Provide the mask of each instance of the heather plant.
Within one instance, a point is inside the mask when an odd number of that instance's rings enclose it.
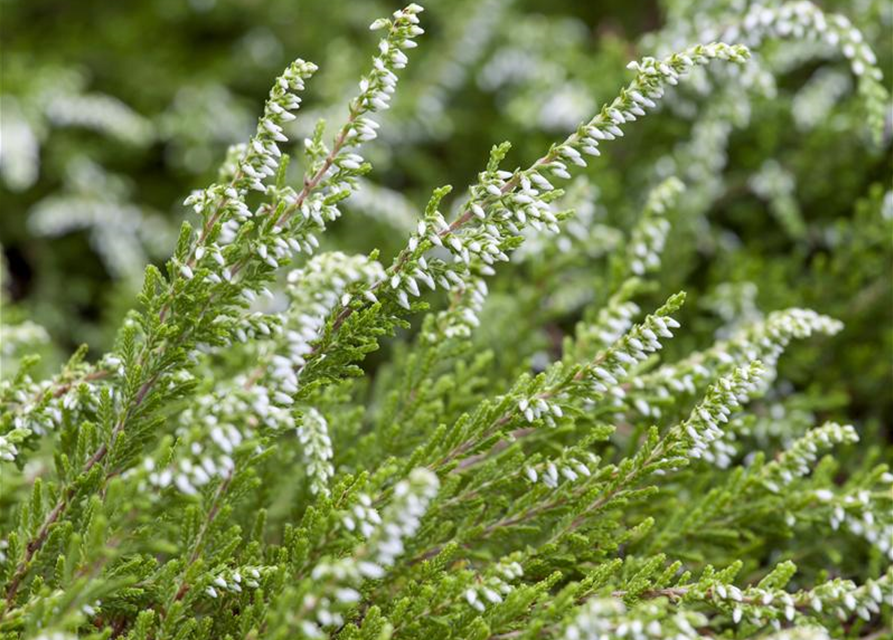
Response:
[[[811,143],[826,151],[855,141],[868,157],[890,152],[890,98],[871,40],[846,18],[800,0],[791,2],[667,2],[667,23],[642,39],[644,55],[607,75],[619,84],[600,108],[579,80],[556,74],[582,46],[570,36],[539,60],[540,39],[521,50],[513,39],[538,31],[525,22],[500,33],[513,3],[492,1],[457,16],[437,67],[392,111],[423,35],[421,6],[412,4],[370,25],[381,36],[371,61],[343,104],[301,108],[326,69],[297,58],[273,81],[252,136],[228,147],[213,183],[188,195],[178,235],[157,209],[134,205],[128,180],[83,157],[69,164],[62,193],[37,200],[28,217],[33,232],[53,236],[84,228],[106,267],[135,297],[104,354],[77,348],[57,366],[60,350],[24,300],[3,296],[0,395],[0,638],[567,638],[882,638],[893,608],[893,477],[883,411],[889,404],[889,358],[856,350],[863,335],[890,340],[888,286],[893,199],[887,185],[872,185],[844,205],[856,211],[818,227],[797,183],[801,158],[759,156],[733,166],[733,136],[757,109],[795,109],[796,131],[821,130]],[[520,150],[498,141],[462,194],[437,181],[426,205],[375,178],[377,164],[392,168],[433,141],[457,135],[448,102],[477,68],[481,85],[504,93],[504,118],[524,120]],[[189,120],[173,114],[150,126],[120,103],[72,84],[61,103],[48,98],[37,117],[58,126],[90,127],[117,144],[143,145],[153,135],[186,135]],[[731,197],[765,203],[761,224],[776,260],[747,253],[750,219],[734,239],[710,218]],[[824,65],[793,97],[782,95],[789,68],[831,55],[845,58],[849,70]],[[23,191],[40,169],[4,152],[1,176]],[[187,165],[213,152],[196,138],[173,147]],[[838,378],[859,369],[852,421]],[[854,99],[833,126],[824,124],[835,98]],[[573,25],[536,16],[549,34],[574,33]],[[626,177],[614,150],[625,146],[637,160]],[[547,98],[536,122],[530,118],[529,90]],[[373,224],[383,243],[351,249]],[[617,56],[609,51],[579,73],[594,73]],[[557,130],[565,134],[527,155],[529,146]],[[154,262],[169,236],[173,252],[161,266]],[[707,275],[696,272],[705,255],[712,257]],[[755,283],[761,268],[778,272]]]

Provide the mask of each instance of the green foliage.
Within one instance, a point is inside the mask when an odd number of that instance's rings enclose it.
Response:
[[[889,266],[893,255],[893,194],[890,190],[890,99],[882,71],[891,63],[889,7],[883,2],[826,3],[826,12],[807,1],[665,2],[624,10],[623,21],[590,39],[581,20],[605,16],[612,4],[556,3],[547,14],[532,13],[521,0],[485,0],[436,6],[426,37],[415,3],[371,23],[380,38],[370,65],[364,49],[326,38],[353,31],[379,3],[308,3],[320,16],[278,1],[249,11],[228,3],[138,3],[107,26],[133,66],[77,67],[65,59],[79,44],[61,36],[49,47],[21,5],[6,7],[21,32],[8,47],[0,176],[12,207],[28,215],[0,219],[5,251],[0,386],[0,638],[92,639],[333,638],[842,638],[881,637],[889,627],[893,597],[893,481],[889,421],[893,327]],[[279,60],[295,14],[304,46],[327,64]],[[258,77],[272,78],[279,68],[253,131],[243,123],[251,109],[233,91],[256,97]],[[174,99],[167,84],[146,82],[168,66],[163,50],[182,67],[184,89]],[[171,22],[184,41],[144,48],[147,35]],[[193,44],[203,29],[234,41],[235,54]],[[185,198],[186,212],[169,204],[205,177],[214,182]]]

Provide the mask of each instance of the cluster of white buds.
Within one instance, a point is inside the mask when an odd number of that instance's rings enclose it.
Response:
[[[392,501],[384,511],[382,525],[373,532],[369,539],[370,556],[379,564],[385,566],[392,566],[397,558],[404,550],[403,540],[413,538],[421,524],[421,519],[425,513],[430,502],[435,496],[439,488],[439,480],[435,474],[425,468],[417,468],[412,471],[407,479],[400,481],[394,488]]]
[[[570,456],[554,461],[549,461],[541,465],[525,467],[524,474],[531,483],[541,482],[550,488],[557,488],[560,481],[574,482],[582,478],[590,477],[600,463],[600,459],[594,454],[586,451],[582,460],[575,456]]]
[[[377,522],[368,530],[368,540],[351,555],[333,560],[324,560],[315,567],[311,575],[314,582],[313,590],[304,596],[303,605],[305,611],[313,612],[318,623],[323,626],[343,624],[343,618],[338,611],[339,607],[355,605],[362,596],[356,589],[366,579],[380,579],[386,575],[386,568],[392,566],[404,550],[403,540],[412,538],[417,532],[429,504],[438,491],[439,482],[435,474],[425,468],[416,468],[410,472],[409,477],[394,485],[392,501],[384,510],[381,518],[376,517]],[[322,637],[316,625],[305,621],[300,628],[308,638]],[[371,509],[371,500],[366,496],[360,496],[364,509]]]
[[[273,399],[278,405],[287,406],[292,404],[307,357],[313,350],[313,344],[320,336],[329,315],[334,308],[345,301],[348,288],[359,283],[368,286],[384,277],[384,271],[380,264],[363,256],[349,256],[340,252],[329,252],[315,257],[302,268],[289,273],[287,293],[290,299],[289,308],[282,316],[284,330],[279,338],[266,345],[263,361],[269,360],[265,379],[273,391]]]
[[[726,469],[730,467],[734,459],[738,454],[738,449],[732,442],[737,438],[734,430],[737,420],[733,417],[724,433],[724,437],[713,440],[706,449],[701,451],[701,459],[721,469]]]
[[[848,580],[833,580],[817,587],[811,591],[809,600],[811,608],[817,612],[827,609],[834,612],[840,620],[847,620],[853,612],[864,620],[869,620],[872,614],[878,614],[880,605],[890,605],[893,600],[893,572],[889,568],[886,573],[877,579],[867,581],[862,585],[856,585]]]
[[[236,569],[224,569],[208,575],[205,579],[207,585],[204,590],[205,594],[215,599],[225,592],[236,594],[242,593],[244,588],[256,589],[260,586],[260,582],[266,575],[275,571],[275,567],[259,566],[247,566]]]
[[[830,508],[829,518],[831,527],[836,530],[842,527],[854,535],[864,539],[876,547],[885,556],[893,562],[893,508],[891,494],[893,487],[893,474],[885,472],[880,480],[886,486],[877,492],[862,488],[840,495],[835,494],[829,490],[816,490],[816,498]]]
[[[235,185],[236,189],[247,187],[265,193],[268,188],[263,184],[277,172],[281,155],[278,145],[289,141],[283,131],[287,123],[295,119],[293,112],[300,107],[301,99],[297,94],[305,89],[305,81],[316,72],[317,66],[312,63],[299,59],[290,64],[278,78],[271,89],[263,114],[259,121],[255,135],[246,147],[245,154],[241,159]]]
[[[439,313],[437,321],[438,333],[448,338],[468,338],[474,329],[480,325],[479,315],[483,309],[488,292],[488,286],[483,278],[473,276],[457,287],[456,296],[449,308]],[[428,336],[429,341],[437,339],[437,335]]]
[[[12,439],[11,434],[0,435],[0,460],[8,462],[11,462],[15,460],[18,453],[18,449]]]
[[[332,442],[328,432],[328,425],[324,416],[313,407],[305,411],[300,425],[297,430],[298,441],[302,444],[307,467],[307,472],[310,479],[310,489],[312,494],[329,495],[328,481],[334,474],[334,468],[331,462],[333,455]]]
[[[781,487],[789,484],[799,477],[806,476],[821,453],[839,444],[848,444],[858,442],[859,438],[855,429],[850,425],[841,425],[829,421],[820,427],[810,430],[802,437],[797,440],[774,460],[763,468],[762,473],[764,485],[771,491],[775,493],[780,491]]]
[[[246,220],[256,216],[247,206],[245,199],[250,190],[271,193],[276,189],[265,184],[278,170],[281,154],[279,144],[288,141],[283,132],[284,125],[295,118],[292,112],[299,107],[301,100],[295,93],[304,89],[304,81],[316,71],[316,65],[299,59],[289,65],[272,87],[254,137],[247,144],[228,183],[213,185],[205,190],[194,192],[184,202],[203,218],[203,230],[195,235],[187,252],[175,260],[179,277],[192,281],[198,268],[206,271],[205,282],[224,290],[234,289],[250,299],[258,293],[255,283],[239,284],[237,275],[248,258],[243,251],[248,250],[252,259],[258,258],[272,270],[288,261],[294,252],[312,250],[318,242],[310,233],[294,233],[284,238],[281,225],[274,224],[269,233],[260,233],[256,240],[236,243]],[[243,330],[237,337],[244,341],[247,332]],[[222,313],[221,323],[230,319]],[[270,328],[260,324],[261,333]]]
[[[680,324],[671,316],[681,305],[684,297],[681,293],[672,297],[659,310],[645,318],[643,322],[634,326],[623,336],[585,368],[585,377],[592,392],[601,395],[606,394],[612,389],[622,397],[623,391],[620,387],[620,380],[628,377],[632,369],[648,359],[650,355],[662,349],[660,338],[673,338],[672,329],[679,328]]]
[[[173,486],[184,495],[193,496],[198,494],[201,487],[215,479],[228,477],[233,473],[235,466],[232,458],[227,454],[220,454],[216,456],[204,453],[201,444],[194,442],[188,450],[190,454],[180,458],[169,466],[161,469],[156,469],[154,458],[148,457],[144,459],[143,466],[149,484],[160,489],[164,489]],[[215,427],[214,432],[221,432],[220,427]],[[240,433],[233,428],[234,435]]]
[[[235,469],[234,454],[243,443],[253,437],[258,427],[282,433],[297,426],[290,410],[277,406],[271,399],[272,392],[262,384],[251,384],[245,376],[239,376],[209,393],[198,396],[194,404],[180,414],[178,431],[179,441],[177,456],[163,468],[156,468],[155,459],[148,458],[143,462],[149,484],[162,489],[173,486],[186,495],[197,495],[201,488],[215,481],[221,481],[231,477]]]
[[[737,626],[745,616],[745,603],[751,603],[755,605],[747,609],[748,619],[751,623],[760,625],[770,622],[777,628],[781,627],[777,616],[779,612],[787,622],[793,621],[797,614],[795,597],[791,594],[784,591],[754,587],[743,591],[731,585],[727,588],[720,584],[714,591],[714,600],[728,600],[735,603],[732,610],[732,620]]]
[[[769,624],[778,630],[783,622],[789,623],[811,616],[817,616],[824,613],[832,613],[844,621],[855,615],[865,620],[871,619],[872,614],[878,614],[881,604],[888,603],[893,595],[890,571],[876,580],[870,580],[859,587],[849,580],[835,579],[820,585],[811,590],[792,593],[777,589],[756,586],[742,590],[732,585],[719,585],[711,590],[711,597],[715,602],[724,603],[731,607],[732,619],[736,625],[745,619],[755,625],[761,626]]]
[[[558,403],[550,401],[542,395],[536,395],[529,398],[523,398],[517,402],[517,407],[518,411],[525,419],[529,423],[544,422],[547,426],[552,427],[556,426],[555,419],[563,417],[563,411]]]
[[[764,371],[760,362],[754,362],[749,365],[736,369],[732,373],[722,377],[709,387],[703,399],[694,409],[688,419],[675,427],[688,449],[688,456],[701,459],[709,449],[710,444],[723,436],[723,431],[719,425],[728,422],[732,411],[748,400],[750,394],[757,390],[759,380]]]
[[[281,156],[279,144],[288,140],[283,131],[283,126],[295,118],[293,111],[299,108],[301,100],[295,93],[304,89],[304,83],[318,68],[312,63],[299,59],[289,65],[277,79],[270,92],[263,115],[259,119],[255,135],[248,144],[241,147],[244,151],[228,185],[216,184],[203,191],[194,192],[184,202],[207,220],[224,224],[224,231],[222,239],[225,244],[234,239],[243,221],[253,216],[244,200],[248,190],[254,190],[266,193],[265,181],[276,174]],[[207,245],[197,242],[191,261],[181,265],[181,274],[188,279],[191,271],[197,264],[212,265],[204,259],[215,261],[217,268],[212,275],[228,280],[232,280],[221,247],[214,243]]]
[[[698,640],[701,636],[697,629],[706,625],[707,619],[703,614],[687,611],[678,611],[670,615],[655,605],[648,603],[638,605],[634,611],[628,611],[622,600],[615,598],[594,598],[581,605],[579,612],[570,624],[566,626],[561,636],[562,640],[603,640],[609,638],[621,638],[631,640],[665,639],[672,640]]]
[[[714,378],[716,373],[757,360],[761,362],[766,372],[762,378],[766,383],[771,382],[778,359],[793,338],[804,339],[816,334],[834,335],[844,327],[841,322],[808,309],[792,308],[769,314],[766,318],[740,330],[729,339],[717,342],[708,350],[696,353],[679,362],[662,366],[653,372],[635,380],[632,386],[654,390],[663,388],[663,394],[689,393],[693,394],[705,383]]]
[[[863,34],[843,15],[825,15],[820,8],[807,0],[798,0],[773,6],[760,2],[751,5],[740,23],[729,27],[720,35],[725,39],[742,42],[755,49],[767,38],[819,39],[831,46],[839,49],[849,61],[854,75],[861,76],[867,73],[877,80],[882,78],[881,70],[877,68],[877,57],[865,41]]]
[[[58,380],[44,380],[36,382],[27,374],[15,385],[9,379],[0,381],[0,405],[3,409],[0,427],[4,431],[2,435],[7,443],[4,453],[14,456],[0,455],[0,462],[11,462],[18,453],[14,444],[30,437],[41,436],[56,430],[62,425],[65,418],[76,421],[79,416],[96,410],[99,396],[99,384],[90,380],[90,376],[102,377],[102,372],[114,369],[110,364],[111,358],[107,357],[96,367],[81,370],[82,378],[74,382]]]
[[[423,32],[417,25],[420,7],[412,5],[394,14],[394,20],[377,21],[374,27],[389,26],[388,34],[379,44],[379,55],[374,58],[372,71],[362,79],[360,96],[351,101],[348,120],[336,137],[331,151],[319,139],[304,141],[310,161],[301,192],[297,193],[290,187],[278,188],[266,182],[278,171],[280,154],[278,144],[287,140],[283,127],[295,117],[290,113],[301,104],[294,92],[303,89],[304,80],[316,70],[316,66],[298,59],[277,79],[254,137],[245,148],[229,184],[219,184],[192,195],[186,201],[203,217],[203,229],[193,240],[188,251],[179,253],[175,263],[181,278],[191,281],[198,268],[211,272],[205,276],[206,281],[226,292],[237,291],[249,302],[260,293],[267,293],[263,285],[277,268],[289,262],[296,252],[312,253],[320,244],[313,232],[324,230],[327,223],[341,216],[337,204],[356,187],[356,178],[368,168],[355,149],[364,142],[374,138],[377,125],[367,114],[386,107],[397,81],[395,70],[403,68],[408,60],[402,50],[415,46],[414,38]],[[245,196],[251,188],[272,197],[272,202],[263,203],[254,214],[245,203]],[[243,237],[243,221],[254,217],[258,231],[251,238]],[[252,261],[261,268],[253,277],[243,268]],[[232,318],[222,314],[221,323],[233,322]],[[271,327],[260,324],[261,333],[267,334]]]
[[[378,19],[370,26],[373,30],[388,28],[387,36],[380,41],[371,71],[360,80],[360,94],[351,101],[348,121],[340,130],[330,150],[318,140],[305,139],[305,148],[312,162],[301,194],[284,189],[280,196],[287,206],[283,213],[278,213],[275,228],[280,227],[299,212],[297,226],[290,231],[289,245],[296,243],[295,231],[300,230],[300,235],[306,234],[308,246],[303,246],[305,252],[312,253],[319,243],[310,231],[314,228],[322,230],[326,224],[341,216],[337,204],[357,189],[357,177],[367,170],[366,160],[355,151],[364,143],[376,138],[379,124],[368,114],[388,109],[398,81],[396,71],[404,68],[409,60],[403,50],[417,46],[413,39],[425,32],[419,26],[417,14],[423,10],[419,5],[411,4],[405,8],[394,13],[392,19]]]
[[[661,265],[660,259],[671,224],[662,216],[673,207],[685,189],[685,185],[676,176],[671,176],[652,189],[649,194],[642,218],[633,231],[627,248],[628,258],[627,262],[635,275],[639,276],[656,271]]]
[[[377,509],[373,508],[371,499],[366,493],[360,493],[358,496],[359,503],[354,505],[349,512],[342,516],[341,521],[344,527],[349,531],[354,531],[358,529],[363,537],[368,538],[372,535],[376,528],[382,524],[381,517]]]
[[[511,582],[523,576],[523,569],[518,562],[510,559],[504,559],[497,564],[489,575],[482,577],[464,591],[464,597],[469,605],[479,612],[484,612],[488,606],[502,603],[507,595],[511,593],[513,589]]]

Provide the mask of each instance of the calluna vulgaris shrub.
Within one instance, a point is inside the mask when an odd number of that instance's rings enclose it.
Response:
[[[777,228],[755,241],[770,244],[780,234],[797,249],[757,263],[725,236],[711,234],[704,217],[724,194],[725,149],[735,127],[744,127],[755,92],[770,110],[776,78],[806,59],[846,58],[852,74],[824,64],[790,102],[802,136],[822,152],[807,151],[817,178],[828,156],[854,139],[864,154],[888,149],[890,104],[874,52],[848,18],[824,13],[810,2],[671,3],[666,27],[642,40],[657,55],[629,63],[625,87],[568,136],[513,166],[508,142],[494,146],[485,167],[462,197],[437,187],[422,213],[399,194],[368,183],[368,160],[380,134],[401,154],[432,133],[411,117],[382,118],[423,29],[414,3],[371,28],[385,33],[340,125],[305,130],[298,179],[287,169],[304,88],[318,70],[297,59],[275,78],[254,135],[229,149],[215,184],[193,193],[171,259],[143,274],[135,308],[124,317],[112,349],[97,360],[74,354],[60,372],[42,379],[36,353],[47,349],[48,333],[6,299],[0,388],[0,638],[882,638],[893,599],[893,478],[889,447],[869,406],[889,407],[888,350],[875,343],[860,357],[841,320],[782,302],[771,314],[756,308],[756,284],[730,273],[779,269],[768,290],[778,300],[817,301],[887,342],[892,193],[870,186],[855,203],[853,215],[826,229],[828,252],[801,210],[791,170],[767,159],[738,187],[767,202]],[[34,229],[88,226],[112,273],[129,274],[134,255],[145,259],[139,233],[164,237],[164,222],[130,208],[99,166],[79,165],[81,183],[104,189],[98,202],[71,195],[42,201],[32,214]],[[111,98],[73,93],[47,98],[46,117],[58,126],[86,126],[140,142],[147,124]],[[394,231],[410,221],[395,255],[374,249],[370,254],[338,252],[322,236],[345,211],[358,207],[392,217]],[[629,207],[628,224],[607,224],[601,197],[582,171],[604,148],[621,147],[650,169],[617,193],[603,195],[617,206]],[[861,406],[856,426],[822,418],[846,402],[808,389],[852,377],[854,397],[882,396]],[[672,125],[647,130],[657,144],[678,137],[670,154],[654,158],[649,137],[632,133],[656,111],[671,109],[691,130]],[[36,168],[10,162],[29,138],[11,110],[7,183],[27,184]],[[699,238],[728,278],[710,289],[699,279],[689,247]],[[723,321],[710,327],[665,285],[692,282],[699,304]],[[509,90],[506,120],[530,115],[524,92]],[[831,122],[833,102],[856,89],[852,109]],[[457,37],[453,78],[476,39]],[[351,212],[336,230],[373,224]],[[119,209],[140,224],[105,225]],[[555,99],[547,73],[536,101]],[[501,3],[487,2],[471,36]],[[482,83],[498,81],[496,70],[482,71]],[[802,355],[788,371],[786,350]]]

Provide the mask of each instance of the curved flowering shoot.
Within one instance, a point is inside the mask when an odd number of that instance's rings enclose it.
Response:
[[[423,32],[417,25],[421,7],[412,5],[394,13],[393,20],[379,20],[373,25],[376,29],[388,27],[387,35],[379,42],[379,55],[373,58],[372,70],[360,81],[360,92],[351,102],[347,121],[338,132],[330,150],[322,141],[323,127],[319,126],[313,139],[305,146],[309,161],[301,191],[297,193],[289,187],[264,183],[277,172],[280,154],[276,143],[287,141],[282,125],[294,118],[289,112],[301,102],[287,90],[303,88],[303,79],[315,71],[316,66],[299,60],[281,77],[271,93],[264,116],[260,120],[256,137],[249,143],[234,175],[233,187],[243,186],[242,190],[224,190],[224,196],[236,198],[237,217],[224,221],[219,218],[220,205],[217,196],[206,191],[190,200],[197,209],[206,212],[203,236],[218,224],[223,224],[222,241],[228,244],[240,236],[241,220],[254,216],[258,230],[254,237],[243,239],[251,254],[226,259],[226,268],[222,274],[211,274],[227,281],[244,268],[246,262],[259,258],[268,268],[261,268],[262,275],[288,262],[296,252],[312,253],[319,245],[315,232],[324,231],[327,223],[341,216],[337,204],[357,188],[356,177],[368,171],[368,165],[351,150],[376,137],[377,123],[368,114],[386,109],[397,82],[396,70],[404,68],[408,60],[402,50],[415,46],[414,38]],[[253,214],[244,205],[245,186],[264,192],[273,199]],[[222,267],[220,250],[217,246],[210,251]],[[193,268],[192,260],[187,257],[185,275]],[[245,284],[256,292],[248,277]]]
[[[807,590],[788,592],[784,588],[797,569],[789,561],[778,566],[756,586],[741,588],[728,584],[720,584],[709,587],[678,588],[680,596],[694,596],[697,592],[704,593],[712,605],[729,616],[728,623],[742,635],[750,637],[761,630],[779,628],[782,624],[811,625],[827,630],[833,637],[837,637],[840,626],[857,619],[868,621],[879,621],[883,615],[880,607],[888,607],[893,593],[893,572],[889,570],[877,579],[858,586],[850,580],[834,579]]]
[[[664,388],[664,392],[678,393],[682,392],[695,393],[718,374],[753,360],[761,360],[766,371],[763,379],[768,385],[774,377],[777,361],[792,339],[806,339],[815,334],[834,335],[844,328],[841,322],[808,309],[792,308],[772,313],[766,318],[741,329],[729,339],[717,342],[710,349],[696,353],[679,362],[665,365],[633,381],[632,390]]]
[[[759,363],[753,363],[722,378],[711,387],[686,420],[674,426],[661,438],[655,426],[632,458],[626,459],[621,465],[610,470],[610,475],[602,479],[603,473],[588,475],[574,493],[586,492],[587,499],[573,501],[574,507],[558,526],[552,536],[553,541],[559,540],[587,524],[593,516],[623,502],[633,495],[642,480],[656,474],[663,474],[687,466],[692,459],[701,457],[708,444],[722,435],[722,425],[735,408],[746,402],[762,371]],[[590,485],[590,477],[602,480],[593,491],[587,489]],[[543,508],[538,507],[528,513],[536,513]],[[561,499],[554,507],[567,500]]]
[[[672,456],[681,454],[689,458],[702,458],[710,443],[723,436],[722,424],[727,423],[732,412],[748,400],[750,395],[759,389],[759,382],[765,371],[761,363],[757,361],[746,366],[738,368],[709,387],[704,397],[695,408],[687,420],[676,426],[667,434],[666,440],[670,445],[664,449],[666,454]]]
[[[692,459],[701,457],[703,451],[709,443],[722,435],[722,425],[733,411],[747,401],[762,371],[759,363],[752,363],[719,380],[716,384],[709,388],[703,399],[697,404],[687,419],[671,428],[662,438],[658,435],[657,428],[653,428],[634,456],[627,459],[613,470],[607,481],[599,486],[597,491],[586,493],[587,499],[577,503],[556,529],[552,537],[553,541],[559,540],[588,524],[595,515],[625,502],[635,495],[638,487],[643,480],[656,474],[665,474],[688,465]]]
[[[256,371],[252,376],[256,383],[268,386],[273,401],[280,406],[288,406],[294,403],[301,387],[300,380],[309,356],[314,352],[314,344],[322,337],[328,316],[353,291],[370,286],[384,277],[384,270],[378,262],[362,256],[349,256],[340,252],[328,252],[315,257],[302,268],[289,273],[286,292],[289,298],[289,307],[282,315],[282,331],[261,346],[259,358],[264,372]]]
[[[855,479],[837,491],[821,488],[814,490],[814,500],[810,502],[810,514],[828,522],[833,531],[841,530],[864,540],[877,549],[881,554],[893,563],[893,474],[882,464],[864,479]]]
[[[804,433],[814,428],[816,418],[813,413],[795,406],[796,395],[793,402],[764,402],[761,415],[747,415],[731,420],[727,427],[724,438],[714,441],[703,457],[704,461],[724,470],[730,468],[742,449],[741,441],[763,444],[769,442],[779,441],[785,447],[791,435]],[[651,413],[656,414],[660,410],[652,406]],[[849,431],[849,427],[844,427],[844,431]]]
[[[283,209],[277,208],[273,214],[274,226],[283,227],[300,212],[297,226],[324,229],[326,221],[332,221],[341,215],[337,203],[348,197],[358,186],[357,177],[369,171],[370,165],[354,151],[364,143],[375,139],[380,125],[371,114],[387,110],[398,81],[397,71],[404,68],[408,61],[404,50],[416,47],[415,38],[425,32],[419,26],[418,14],[424,10],[419,5],[412,4],[393,13],[392,19],[378,19],[370,26],[372,30],[388,29],[386,36],[379,41],[378,54],[373,58],[371,70],[361,78],[359,85],[360,93],[350,101],[347,119],[336,135],[330,149],[322,142],[323,122],[319,123],[312,138],[304,143],[308,160],[303,189],[297,194],[287,189],[282,192]],[[311,251],[317,244],[311,233],[308,237],[309,246],[304,244],[304,250]]]
[[[192,269],[201,264],[206,255],[219,263],[222,257],[220,247],[215,244],[218,237],[222,235],[222,239],[232,241],[244,221],[253,215],[243,200],[251,189],[266,194],[268,186],[264,183],[278,171],[281,155],[279,144],[288,141],[283,132],[283,125],[296,118],[292,112],[300,108],[301,100],[296,93],[304,90],[306,80],[310,78],[317,69],[315,64],[299,59],[289,65],[277,79],[270,92],[262,115],[258,122],[256,132],[247,145],[241,148],[243,152],[234,167],[228,183],[213,185],[206,189],[192,194],[186,201],[202,219],[202,232],[194,241],[181,267]]]
[[[575,382],[586,382],[594,394],[607,394],[610,388],[617,389],[621,380],[628,378],[637,366],[645,362],[653,354],[662,349],[661,338],[673,338],[672,329],[677,329],[681,325],[671,316],[680,309],[685,299],[685,293],[679,293],[670,297],[665,304],[652,314],[646,317],[642,323],[635,325],[609,348],[597,356],[594,361],[582,368],[574,377]]]
[[[410,540],[417,534],[428,506],[437,494],[439,483],[436,475],[425,469],[414,469],[408,477],[394,486],[390,503],[379,516],[368,496],[361,495],[361,504],[345,517],[345,526],[352,531],[357,525],[358,513],[364,514],[359,529],[367,539],[348,556],[335,559],[327,558],[317,564],[295,592],[286,594],[277,605],[284,611],[292,611],[282,626],[289,628],[296,626],[299,637],[312,638],[324,637],[324,628],[341,626],[344,622],[343,614],[357,606],[362,597],[359,589],[365,581],[382,579],[403,553],[405,541]]]
[[[106,357],[112,373],[139,360],[143,379],[127,400],[142,404],[150,390],[164,378],[166,383],[183,364],[183,352],[172,358],[162,350],[154,351],[165,340],[179,343],[177,348],[192,352],[198,342],[225,343],[236,329],[253,332],[267,326],[254,319],[237,317],[238,304],[233,296],[233,272],[241,247],[233,246],[224,249],[216,242],[226,224],[236,224],[251,216],[243,200],[248,189],[257,181],[242,170],[236,173],[229,184],[213,186],[189,199],[203,218],[203,231],[196,235],[187,224],[181,233],[174,259],[169,264],[169,281],[154,266],[147,269],[141,299],[145,310],[139,325],[143,335],[143,352],[137,356],[138,325],[131,320],[122,329],[121,350]],[[269,164],[264,158],[273,157],[276,142],[269,128],[291,116],[289,110],[297,108],[299,101],[292,91],[302,90],[304,80],[316,69],[313,64],[298,61],[289,66],[272,89],[265,113],[242,164]],[[94,377],[108,379],[109,388],[123,387],[123,381],[107,376],[108,371],[100,369]],[[195,271],[201,272],[205,278],[194,279]],[[23,422],[42,417],[32,412],[31,416]],[[42,401],[52,403],[52,399],[44,395]],[[205,310],[201,312],[193,305],[203,305]],[[172,327],[181,334],[177,336],[170,333]],[[94,374],[87,372],[84,379],[89,379]],[[154,362],[148,362],[154,352]],[[173,316],[178,322],[170,322]]]
[[[37,438],[56,431],[65,425],[75,424],[84,417],[93,414],[97,410],[100,385],[98,381],[121,370],[121,361],[108,354],[96,364],[85,363],[86,349],[82,348],[74,353],[58,375],[53,378],[37,381],[32,378],[32,369],[38,362],[32,358],[24,358],[13,378],[0,380],[0,436],[19,447],[10,446],[5,451],[19,457],[33,449],[33,443]],[[38,338],[41,334],[41,328],[26,325],[11,329],[7,324],[0,327],[4,333],[11,330],[13,337],[24,332]],[[11,339],[3,344],[5,348],[14,348],[16,343]],[[8,456],[0,456],[0,464],[14,461]],[[3,353],[4,363],[11,362],[11,354]]]
[[[818,468],[817,461],[825,453],[839,446],[858,442],[858,436],[852,426],[827,423],[811,430],[775,455],[772,461],[765,463],[762,453],[755,454],[748,467],[737,466],[717,485],[715,475],[712,481],[684,512],[669,514],[663,520],[662,530],[649,540],[648,551],[653,552],[672,548],[681,539],[699,539],[703,546],[715,543],[719,546],[729,544],[732,539],[745,540],[774,518],[775,525],[796,534],[799,527],[806,526],[813,530],[827,524],[828,517],[833,518],[831,502],[838,501],[837,495],[828,488],[828,479],[820,472],[808,478]],[[716,450],[710,451],[719,441],[715,439],[699,457],[724,468],[731,466],[731,460],[721,466],[714,459]],[[872,512],[881,512],[873,492],[863,494],[872,497],[866,504]],[[867,520],[873,524],[882,520],[870,515]]]
[[[660,268],[661,256],[671,226],[665,215],[675,207],[686,186],[676,176],[670,176],[650,191],[640,219],[632,231],[627,245],[625,259],[615,267],[615,276],[622,280],[632,275],[640,277],[655,272]]]
[[[332,442],[328,432],[328,424],[324,416],[313,407],[305,411],[297,433],[298,439],[303,448],[307,471],[310,481],[310,490],[313,494],[329,495],[328,484],[334,473],[334,468],[331,462],[333,455]]]
[[[610,612],[624,612],[623,601],[632,599],[634,609],[645,608],[631,618],[624,628],[626,636],[635,624],[641,630],[633,637],[650,638],[665,638],[659,625],[683,616],[699,616],[698,620],[687,618],[692,625],[706,628],[709,620],[710,633],[752,638],[784,638],[777,631],[787,625],[793,637],[818,638],[842,637],[841,629],[859,620],[872,624],[881,624],[893,594],[893,574],[890,570],[860,586],[849,580],[835,579],[820,584],[813,588],[790,592],[785,589],[797,570],[792,562],[782,562],[754,586],[741,587],[733,583],[742,563],[736,563],[719,572],[708,566],[698,580],[692,582],[687,572],[681,580],[673,580],[673,575],[663,574],[650,589],[646,584],[636,589],[613,590],[610,609],[602,608],[603,617],[597,623],[588,616],[570,621],[570,629],[575,623],[580,631],[596,627],[599,631],[610,630]],[[670,637],[701,638],[702,634],[693,628],[686,633]],[[817,630],[820,635],[801,636],[795,633],[797,629]],[[563,637],[584,638],[601,638],[605,635],[574,635],[576,630]],[[579,608],[584,611],[594,602],[607,602],[594,596]],[[669,567],[678,571],[680,564]]]
[[[796,440],[771,462],[767,464],[761,469],[760,480],[765,487],[774,493],[778,493],[797,479],[808,475],[812,467],[823,453],[832,449],[838,445],[855,443],[859,441],[858,432],[850,425],[842,425],[829,421],[820,427],[810,430],[802,437]]]
[[[869,130],[878,140],[882,136],[890,97],[888,91],[882,83],[883,74],[877,63],[877,58],[861,32],[844,15],[826,15],[819,7],[807,0],[797,0],[783,3],[756,3],[751,5],[740,21],[717,34],[719,38],[740,41],[756,50],[766,39],[787,38],[818,40],[839,50],[848,61],[854,74],[858,79],[858,91],[865,103]]]

